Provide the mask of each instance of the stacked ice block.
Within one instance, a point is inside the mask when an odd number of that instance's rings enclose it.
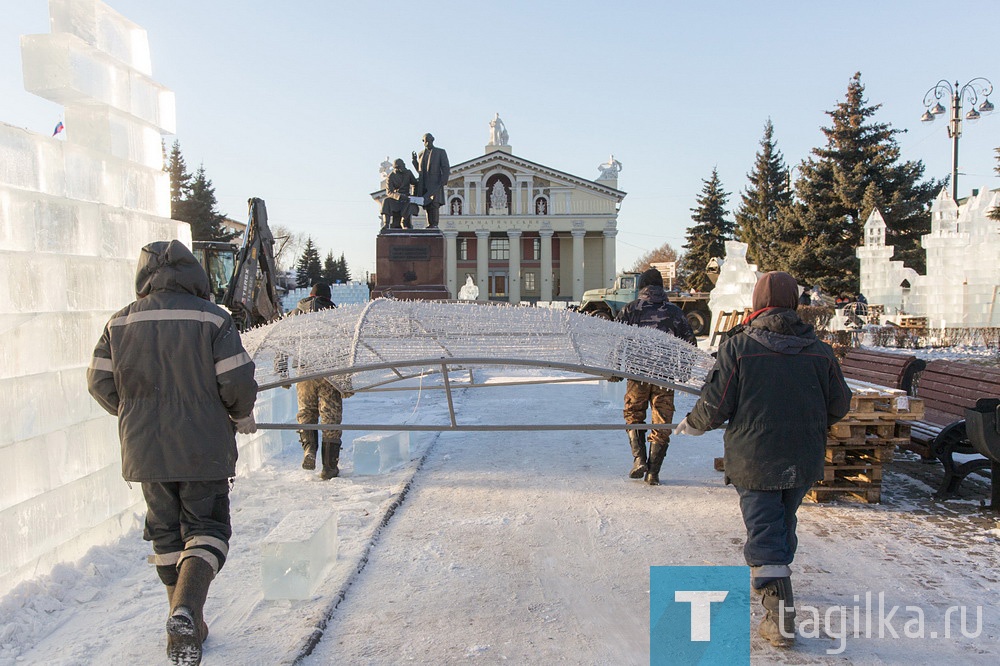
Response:
[[[138,524],[143,508],[140,487],[122,482],[116,422],[88,396],[85,374],[92,350],[109,316],[134,299],[135,263],[141,247],[152,241],[176,238],[190,243],[190,226],[169,219],[169,180],[162,170],[161,133],[174,131],[174,95],[152,79],[146,32],[97,0],[49,0],[53,34],[22,37],[23,71],[27,90],[65,105],[65,131],[56,138],[0,123],[0,328],[4,333],[0,367],[0,468],[6,471],[0,484],[0,594],[27,576],[45,573],[53,564],[82,555],[90,546],[115,538]]]
[[[737,241],[725,241],[726,255],[721,267],[719,276],[709,298],[709,307],[713,313],[711,330],[715,330],[720,313],[733,311],[751,307],[753,290],[758,276],[756,265],[748,263],[746,256],[748,245]]]

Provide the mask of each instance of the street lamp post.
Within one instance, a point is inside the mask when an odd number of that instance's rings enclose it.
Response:
[[[932,122],[936,116],[943,114],[946,110],[939,101],[947,94],[950,98],[950,106],[951,114],[948,127],[948,136],[953,140],[952,161],[952,183],[953,199],[958,202],[958,143],[962,129],[962,102],[964,98],[972,107],[964,118],[971,121],[979,119],[983,113],[991,113],[995,107],[987,98],[993,91],[992,83],[986,78],[978,77],[961,86],[956,80],[954,85],[943,79],[927,91],[924,98],[925,113],[920,117],[923,122]],[[985,100],[975,108],[980,96]]]

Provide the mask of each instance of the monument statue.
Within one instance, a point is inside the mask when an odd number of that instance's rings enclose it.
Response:
[[[498,113],[496,113],[494,118],[490,122],[490,140],[488,145],[504,146],[508,145],[508,133],[503,122],[500,118]]]
[[[615,159],[613,154],[611,154],[609,161],[598,166],[601,174],[597,180],[617,179],[619,173],[623,167],[621,162]]]
[[[423,206],[426,212],[428,228],[437,228],[439,220],[439,209],[444,203],[444,188],[450,175],[450,166],[446,150],[434,146],[434,137],[429,132],[423,136],[424,148],[419,154],[412,152],[412,163],[418,174],[419,178],[417,189],[417,195],[423,197]]]
[[[458,300],[475,300],[478,298],[480,291],[478,287],[473,282],[472,275],[467,275],[467,279],[464,286],[459,289]]]
[[[387,155],[385,159],[380,165],[379,171],[380,175],[380,181],[383,185],[386,182],[394,166]]]
[[[412,189],[418,182],[416,176],[407,168],[402,158],[394,160],[392,172],[388,175],[386,189],[387,195],[382,204],[383,229],[390,228],[397,229],[401,228],[412,229],[411,217],[419,210],[410,200]]]

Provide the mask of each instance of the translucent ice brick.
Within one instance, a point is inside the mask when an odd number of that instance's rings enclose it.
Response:
[[[338,550],[338,514],[334,511],[296,510],[287,515],[262,542],[261,565],[263,595],[265,599],[309,599],[329,568],[336,562]]]

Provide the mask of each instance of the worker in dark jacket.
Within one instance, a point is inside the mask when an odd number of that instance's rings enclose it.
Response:
[[[697,346],[697,340],[685,315],[679,307],[668,302],[661,274],[657,269],[651,268],[640,275],[638,298],[621,308],[615,320],[632,326],[651,327],[675,336]],[[647,406],[651,411],[652,424],[670,424],[674,413],[674,391],[657,385],[628,379],[623,411],[626,424],[645,424]],[[669,443],[670,432],[663,430],[653,430],[649,436],[649,455],[647,460],[645,430],[629,430],[628,434],[634,460],[630,478],[640,479],[644,477],[648,485],[659,485],[659,474]]]
[[[343,405],[343,395],[325,378],[299,381],[296,385],[298,404],[297,420],[301,424],[338,424],[342,423]],[[322,467],[320,478],[325,481],[339,476],[339,457],[342,445],[342,430],[325,430],[322,437]],[[317,282],[312,288],[309,297],[300,300],[296,307],[288,315],[293,316],[337,307],[331,299],[331,288],[327,283]],[[304,453],[302,468],[308,470],[314,470],[316,465],[316,456],[319,449],[319,438],[316,430],[299,430],[300,440]]]
[[[799,294],[795,280],[785,272],[769,272],[757,280],[752,297],[753,312],[720,345],[714,367],[694,408],[674,430],[674,434],[700,435],[729,421],[724,437],[726,482],[736,486],[747,534],[743,555],[751,568],[753,588],[762,592],[766,614],[758,630],[774,646],[787,647],[794,641],[794,604],[789,567],[797,550],[796,511],[809,488],[823,477],[827,428],[848,413],[851,394],[830,346],[816,338],[812,326],[801,322],[796,312]]]
[[[190,250],[179,241],[149,243],[141,251],[136,278],[137,300],[115,314],[105,326],[87,373],[89,392],[107,412],[118,417],[124,480],[140,483],[147,506],[144,539],[152,542],[157,573],[166,587],[171,610],[167,624],[168,654],[175,663],[200,663],[202,642],[208,636],[203,611],[210,582],[226,562],[232,532],[229,507],[229,479],[234,478],[237,455],[235,432],[250,434],[257,431],[253,411],[256,398],[255,365],[244,349],[229,313],[210,302],[208,276]]]

